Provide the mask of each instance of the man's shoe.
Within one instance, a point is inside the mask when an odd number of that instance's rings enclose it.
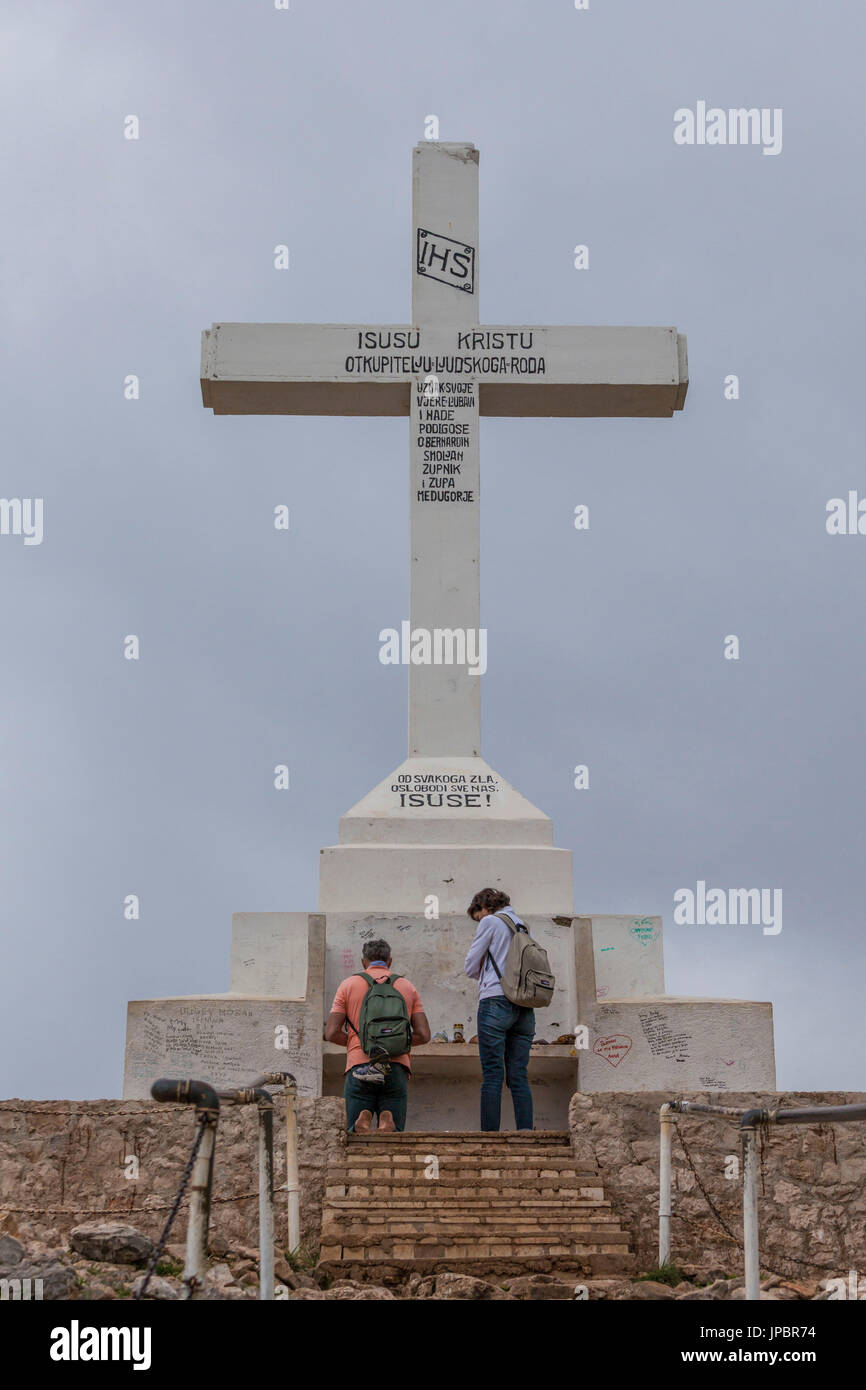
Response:
[[[353,1125],[353,1132],[359,1134],[368,1134],[371,1132],[372,1118],[372,1111],[365,1109],[360,1112]]]
[[[385,1081],[385,1076],[383,1072],[375,1066],[368,1064],[361,1064],[353,1069],[353,1075],[356,1080],[364,1082],[368,1084],[383,1085]]]
[[[396,1132],[396,1128],[392,1113],[388,1109],[379,1113],[378,1133],[392,1133]]]

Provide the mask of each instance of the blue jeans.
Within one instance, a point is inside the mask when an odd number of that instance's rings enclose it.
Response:
[[[356,1080],[351,1069],[345,1074],[344,1093],[346,1108],[347,1131],[352,1132],[356,1120],[363,1110],[369,1110],[375,1117],[385,1110],[390,1110],[394,1120],[395,1128],[399,1133],[405,1130],[407,1107],[409,1071],[402,1063],[392,1063],[389,1074],[384,1084],[374,1084]]]
[[[478,1005],[477,1026],[479,1053],[482,1068],[481,1115],[480,1127],[482,1131],[499,1131],[500,1125],[502,1086],[505,1081],[511,1093],[516,1130],[533,1130],[533,1104],[528,1078],[528,1064],[535,1027],[534,1010],[514,1005],[502,995],[481,1000]]]

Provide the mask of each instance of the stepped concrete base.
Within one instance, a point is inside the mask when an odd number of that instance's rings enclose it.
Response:
[[[464,913],[474,893],[486,885],[505,889],[521,912],[572,916],[573,885],[571,852],[553,847],[553,822],[479,757],[409,757],[340,819],[338,844],[321,850],[319,908],[326,913],[368,911],[420,914],[433,902],[440,916]]]
[[[234,916],[229,993],[133,1001],[129,1006],[123,1098],[145,1098],[158,1076],[194,1076],[222,1087],[246,1083],[265,1070],[286,1069],[295,1073],[301,1095],[342,1095],[345,1050],[321,1043],[322,1025],[339,981],[360,968],[364,942],[383,935],[391,944],[396,968],[417,983],[434,1034],[462,1025],[466,1044],[438,1043],[414,1051],[408,1125],[436,1132],[468,1130],[478,1123],[481,1070],[476,1043],[476,985],[463,974],[463,964],[474,927],[464,912],[429,918],[422,913],[332,913],[323,913],[239,913]],[[546,946],[558,984],[552,1005],[536,1014],[536,1038],[529,1062],[537,1126],[559,1128],[567,1122],[569,1100],[575,1091],[699,1090],[767,1090],[775,1087],[771,1005],[746,1001],[677,999],[662,994],[598,1000],[597,978],[647,985],[662,971],[659,919],[618,916],[585,918],[523,911],[531,931]],[[575,1024],[588,1024],[589,1048],[573,1048]],[[503,1088],[502,1123],[507,1128],[514,1124],[510,1096]]]
[[[520,912],[573,916],[572,857],[569,851],[541,845],[466,845],[413,843],[405,844],[342,844],[320,850],[319,910],[328,913],[357,911],[360,903],[368,911],[420,914],[433,902],[440,915],[464,914],[474,893],[481,887],[496,887],[508,892]]]
[[[590,1048],[580,1052],[578,1089],[583,1092],[606,1091],[716,1091],[775,1090],[775,1071],[772,1004],[764,1002],[662,996],[604,1001],[589,1010]]]
[[[321,1096],[324,947],[324,919],[317,914],[238,914],[234,923],[230,993],[130,1001],[128,1007],[123,1099],[150,1099],[150,1086],[158,1077],[201,1079],[221,1089],[249,1084],[259,1073],[283,1069],[295,1074],[300,1095]]]

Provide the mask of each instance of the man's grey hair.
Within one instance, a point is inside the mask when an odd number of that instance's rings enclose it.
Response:
[[[362,961],[367,963],[377,960],[390,961],[391,957],[391,949],[389,943],[382,939],[367,941],[362,949]]]

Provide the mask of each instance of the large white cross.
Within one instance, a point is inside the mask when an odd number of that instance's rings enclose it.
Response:
[[[480,497],[479,416],[668,416],[683,407],[688,382],[685,338],[671,327],[478,327],[478,152],[472,144],[423,143],[414,148],[413,164],[412,325],[215,324],[203,334],[201,380],[203,403],[216,414],[410,415],[410,631],[458,630],[477,633],[480,627]],[[466,665],[446,664],[409,664],[409,757],[480,756],[480,680]]]

